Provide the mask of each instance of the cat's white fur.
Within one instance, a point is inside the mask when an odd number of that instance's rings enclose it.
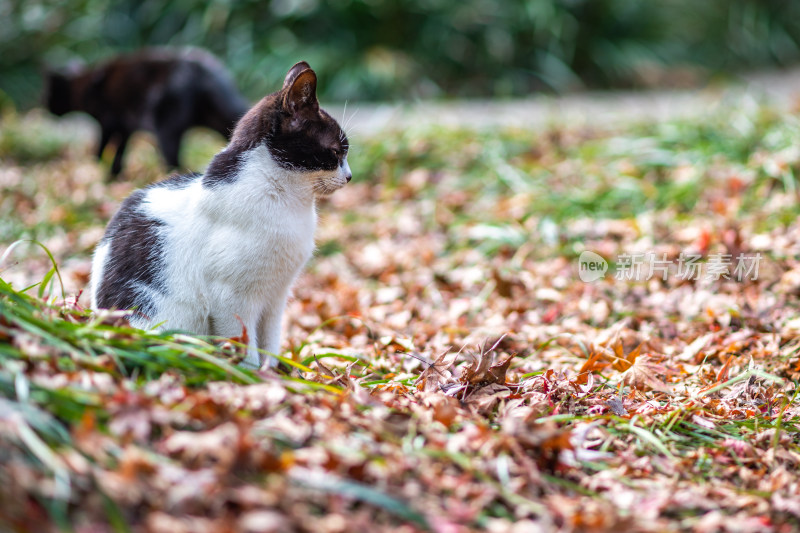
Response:
[[[167,296],[143,286],[137,289],[149,292],[157,310],[154,316],[132,315],[131,324],[140,328],[158,327],[231,337],[241,335],[243,323],[249,336],[248,352],[243,366],[259,368],[267,358],[259,350],[274,354],[280,351],[281,319],[291,286],[314,250],[314,234],[317,220],[315,198],[319,194],[329,194],[345,185],[351,173],[346,158],[336,171],[305,172],[286,170],[277,164],[266,146],[262,145],[243,154],[241,169],[234,182],[204,189],[200,178],[183,188],[154,187],[147,189],[140,208],[146,216],[162,222],[161,230],[164,243],[164,277],[168,282],[169,292]],[[93,258],[93,308],[97,309],[96,298],[111,244],[107,242],[97,248]]]
[[[104,269],[110,247],[110,242],[103,242],[96,247],[93,255],[92,262],[90,285],[91,301],[91,308],[95,310],[99,309],[97,298],[100,281],[103,279]]]

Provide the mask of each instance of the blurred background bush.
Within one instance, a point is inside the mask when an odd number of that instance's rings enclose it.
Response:
[[[491,97],[524,96],[539,91],[562,92],[585,88],[617,88],[698,85],[717,75],[793,64],[800,60],[800,2],[791,0],[270,0],[0,0],[0,89],[22,109],[37,104],[43,65],[63,65],[76,59],[92,63],[116,53],[150,45],[197,45],[211,50],[229,66],[244,93],[253,100],[277,88],[287,68],[300,58],[309,61],[324,81],[319,88],[327,100],[379,100],[442,97]]]

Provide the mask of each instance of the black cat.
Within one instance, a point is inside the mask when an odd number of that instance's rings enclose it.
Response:
[[[59,116],[72,111],[83,111],[95,118],[101,125],[101,136],[97,153],[99,159],[109,141],[116,144],[116,152],[111,169],[112,180],[116,178],[122,169],[122,158],[129,138],[135,131],[146,130],[154,133],[168,165],[178,168],[181,137],[192,126],[204,126],[216,130],[229,140],[235,124],[249,109],[249,104],[240,94],[232,79],[218,60],[206,51],[192,48],[182,49],[147,49],[133,54],[116,57],[98,66],[68,73],[51,72],[47,74],[45,91],[47,108],[53,113]]]

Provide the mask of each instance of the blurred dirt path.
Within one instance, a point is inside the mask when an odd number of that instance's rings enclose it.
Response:
[[[516,127],[527,129],[543,129],[553,125],[594,126],[618,125],[622,123],[657,121],[698,116],[723,106],[742,105],[764,102],[786,111],[796,109],[800,101],[800,68],[786,71],[758,73],[741,76],[736,81],[714,84],[702,89],[680,90],[591,92],[561,96],[538,95],[527,99],[511,100],[486,100],[437,102],[367,104],[349,103],[343,115],[343,104],[325,106],[346,128],[350,136],[367,136],[380,132],[431,125],[458,126],[473,128]]]
[[[735,81],[712,84],[703,89],[676,90],[587,92],[560,96],[536,95],[524,99],[498,100],[423,101],[411,103],[365,103],[351,102],[347,104],[323,102],[323,107],[343,124],[352,140],[394,130],[434,125],[482,129],[505,127],[541,130],[556,126],[585,126],[606,127],[641,122],[661,121],[679,118],[697,117],[724,107],[753,105],[764,102],[782,111],[800,110],[800,67],[791,70],[756,73],[741,76]],[[94,139],[96,124],[81,114],[72,114],[59,121],[59,127],[67,128],[76,136]]]

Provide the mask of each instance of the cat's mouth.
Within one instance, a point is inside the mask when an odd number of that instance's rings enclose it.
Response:
[[[314,194],[317,196],[328,196],[345,186],[348,181],[346,178],[338,176],[335,176],[317,180],[314,185]]]
[[[320,175],[314,182],[314,191],[316,196],[327,196],[340,189],[346,185],[351,179],[352,175],[350,169],[346,161],[333,173],[327,173]]]

